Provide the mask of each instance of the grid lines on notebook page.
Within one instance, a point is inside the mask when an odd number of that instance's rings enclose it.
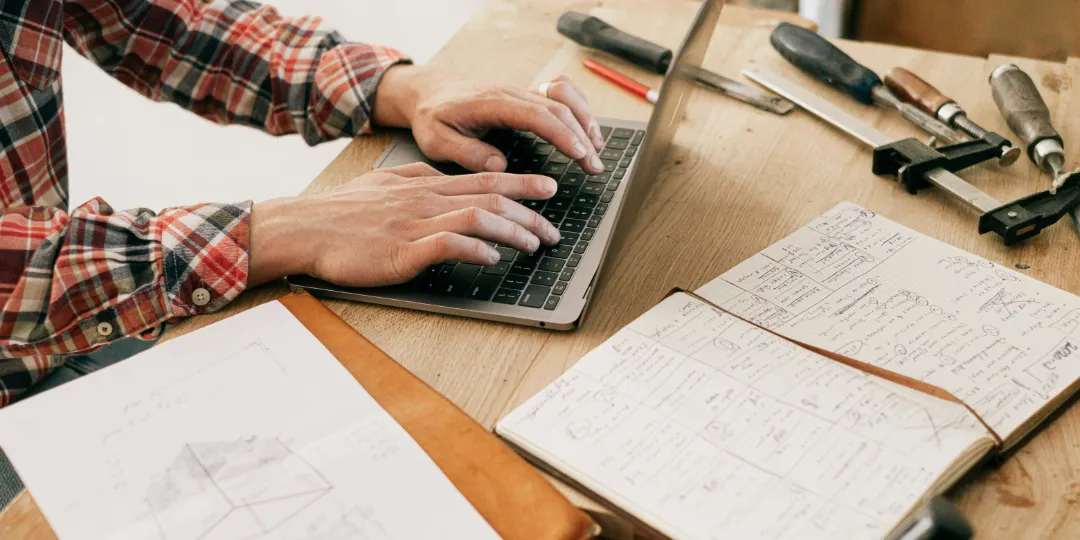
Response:
[[[963,405],[933,397],[884,380],[816,354],[720,310],[686,293],[673,294],[588,354],[560,378],[512,412],[497,425],[497,433],[516,447],[591,493],[661,533],[678,538],[879,538],[895,527],[927,493],[938,490],[957,462],[987,452],[994,442],[985,429]]]

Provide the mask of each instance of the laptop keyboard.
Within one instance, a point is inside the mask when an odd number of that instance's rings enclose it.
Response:
[[[543,174],[556,180],[559,186],[557,194],[547,201],[521,200],[517,201],[541,214],[560,230],[561,240],[557,246],[540,248],[535,254],[522,253],[513,248],[488,242],[502,254],[499,264],[485,266],[449,261],[431,267],[408,285],[429,293],[548,310],[556,309],[608,208],[608,204],[621,187],[627,170],[645,135],[645,131],[623,128],[600,127],[606,144],[600,154],[606,170],[600,175],[588,175],[582,168],[547,142],[531,133],[512,131],[492,132],[483,139],[507,154],[508,172],[523,174]]]

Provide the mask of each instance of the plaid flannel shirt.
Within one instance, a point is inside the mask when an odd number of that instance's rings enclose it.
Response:
[[[318,18],[282,18],[272,8],[245,1],[213,0],[0,0],[0,271],[0,407],[8,403],[63,362],[63,356],[88,352],[125,336],[152,337],[176,318],[218,310],[243,291],[247,283],[250,202],[167,209],[157,214],[145,209],[118,211],[96,198],[68,212],[66,159],[60,73],[63,40],[121,82],[152,99],[175,103],[215,122],[250,125],[274,134],[301,133],[308,144],[367,131],[376,87],[385,69],[404,59],[393,49],[344,42],[337,33],[320,30]]]

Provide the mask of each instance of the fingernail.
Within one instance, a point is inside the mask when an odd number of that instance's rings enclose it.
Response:
[[[598,125],[594,124],[591,127],[589,132],[595,146],[599,149],[603,147],[604,140],[603,139],[602,133]]]
[[[536,236],[530,235],[527,240],[527,244],[528,250],[532,253],[536,252],[539,247],[539,240]]]
[[[555,180],[549,177],[545,177],[546,181],[543,186],[544,193],[550,196],[555,194],[558,188],[558,184]]]
[[[497,264],[501,259],[500,253],[496,250],[492,248],[489,248],[488,260],[488,264],[491,265]]]
[[[492,155],[484,162],[484,170],[490,172],[501,172],[505,170],[506,166],[506,162],[505,158],[499,155]]]
[[[561,235],[557,229],[552,225],[547,226],[547,235],[549,242],[547,242],[551,245],[557,244],[561,239]]]
[[[590,159],[590,165],[596,169],[603,171],[604,165],[599,156],[594,154]]]
[[[582,143],[574,139],[573,145],[573,149],[576,155],[572,156],[575,159],[580,159],[584,158],[587,153],[585,146],[581,144]]]

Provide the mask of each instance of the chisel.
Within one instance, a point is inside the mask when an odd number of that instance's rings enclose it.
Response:
[[[618,29],[596,17],[573,11],[561,15],[557,24],[558,32],[583,46],[605,52],[661,75],[665,74],[673,58],[671,50]],[[700,85],[719,92],[765,111],[780,115],[790,112],[794,106],[784,99],[694,65],[692,75]]]
[[[837,47],[813,31],[788,23],[781,23],[771,32],[770,41],[775,49],[788,61],[805,72],[849,95],[861,103],[895,109],[907,120],[948,144],[955,144],[965,140],[964,136],[921,110],[904,102],[882,84],[881,80],[873,71],[858,63]]]
[[[974,138],[1000,141],[1002,154],[997,163],[1003,166],[1012,165],[1021,154],[1021,150],[999,136],[982,128],[968,117],[965,110],[959,106],[957,102],[944,94],[924,80],[910,71],[901,67],[894,67],[885,75],[884,83],[903,100],[934,116],[948,125],[959,129]]]

